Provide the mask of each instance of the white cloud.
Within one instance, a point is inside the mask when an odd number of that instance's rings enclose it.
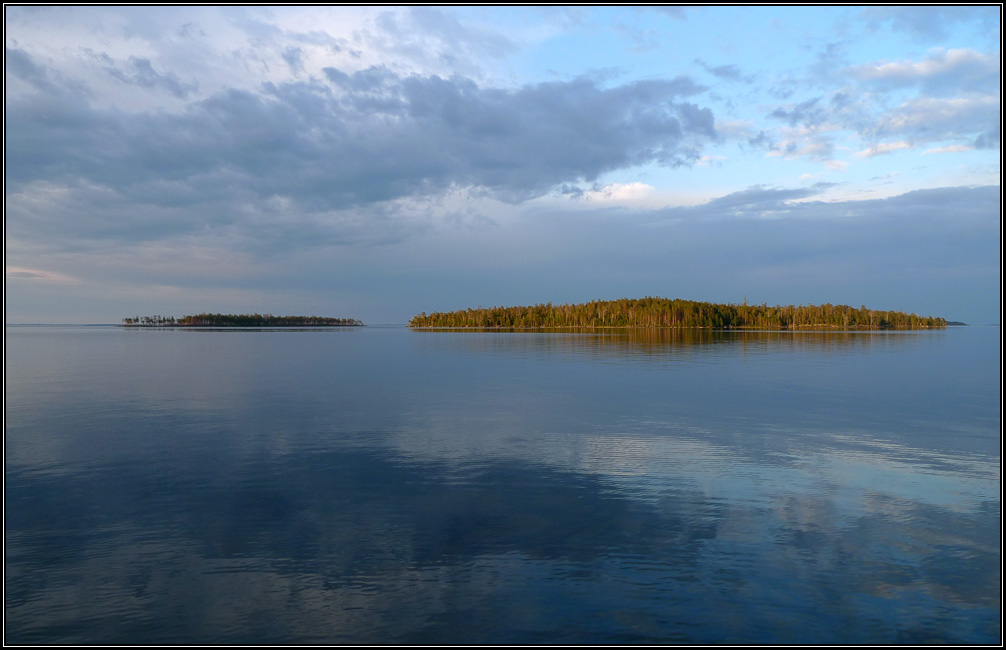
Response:
[[[821,137],[814,137],[797,140],[785,140],[780,143],[779,148],[769,152],[767,156],[789,159],[797,159],[805,157],[817,160],[827,159],[832,153],[834,148],[833,143],[830,139]]]
[[[808,158],[815,161],[824,161],[832,158],[835,147],[834,136],[842,127],[830,122],[820,122],[815,124],[803,124],[798,126],[778,128],[772,132],[780,138],[777,144],[771,144],[767,156],[792,160],[803,158]]]
[[[611,183],[592,190],[585,191],[582,198],[593,202],[616,203],[629,203],[636,202],[649,197],[655,192],[655,187],[639,182],[630,183]]]
[[[933,50],[928,58],[920,61],[903,61],[869,64],[851,67],[851,72],[857,77],[868,80],[878,80],[887,83],[911,83],[931,77],[952,73],[956,75],[969,74],[986,74],[998,71],[1000,67],[999,60],[971,49],[959,49],[945,50],[938,48]]]
[[[707,155],[699,158],[695,165],[702,167],[707,167],[712,165],[720,161],[728,159],[726,156],[716,155]]]
[[[971,135],[996,129],[1001,124],[1000,99],[999,95],[986,95],[977,97],[938,98],[925,97],[904,103],[879,120],[877,128],[889,133],[910,133],[930,141]]]
[[[55,272],[40,269],[7,265],[5,268],[5,278],[8,280],[24,280],[34,282],[42,282],[50,284],[76,284],[78,280],[70,276]]]
[[[913,144],[903,141],[898,142],[880,143],[858,152],[854,155],[861,158],[870,158],[875,156],[894,152],[899,150],[912,148]]]
[[[935,148],[924,151],[921,155],[944,153],[954,153],[974,150],[975,147],[968,145],[952,145],[948,146]]]

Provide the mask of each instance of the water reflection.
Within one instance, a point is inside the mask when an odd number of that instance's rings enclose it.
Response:
[[[806,642],[836,631],[848,642],[904,640],[905,629],[924,628],[931,639],[994,638],[998,619],[997,540],[998,505],[992,501],[963,512],[873,493],[853,517],[821,485],[758,497],[727,492],[668,476],[656,500],[640,499],[589,472],[572,472],[532,463],[485,463],[467,468],[464,481],[444,482],[443,476],[457,470],[431,463],[403,463],[379,450],[341,450],[270,458],[216,474],[179,477],[171,467],[108,467],[54,481],[16,472],[7,479],[16,499],[8,502],[7,634],[19,642],[309,642],[536,641],[648,641],[677,638],[701,642],[751,641]],[[971,616],[929,620],[934,611],[965,604]],[[780,616],[803,620],[799,629],[780,626]],[[58,612],[65,614],[67,628],[61,631]],[[876,616],[889,606],[897,616]]]
[[[728,331],[700,329],[642,328],[543,329],[539,330],[471,329],[412,329],[421,348],[433,350],[462,350],[469,354],[513,355],[541,357],[594,358],[629,361],[647,357],[670,358],[681,355],[717,354],[717,346],[732,346],[731,354],[776,354],[796,351],[833,352],[868,351],[878,348],[911,344],[943,334],[943,332],[915,331],[820,331],[806,330],[784,331]]]
[[[806,339],[771,338],[635,342],[623,331],[610,334],[441,333],[363,330],[328,337],[281,332],[91,332],[8,336],[5,613],[7,641],[15,643],[816,643],[995,642],[1000,632],[998,388],[957,383],[962,376],[985,377],[984,348],[938,335]]]

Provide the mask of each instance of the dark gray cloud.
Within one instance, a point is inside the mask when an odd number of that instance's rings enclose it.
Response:
[[[560,210],[540,214],[519,229],[504,226],[492,232],[443,243],[413,263],[420,275],[408,275],[408,291],[395,294],[417,311],[482,304],[531,304],[548,301],[587,301],[601,297],[664,295],[737,303],[745,298],[771,304],[867,304],[957,318],[970,322],[989,322],[999,311],[1000,220],[999,187],[944,188],[912,192],[883,199],[848,201],[823,201],[823,186],[804,188],[752,187],[697,206],[664,209],[646,213],[608,207],[577,213]],[[506,263],[516,250],[521,252],[520,265]],[[506,283],[499,282],[499,267],[506,268]],[[429,265],[431,257],[444,261]]]
[[[699,205],[644,212],[601,206],[591,209],[537,209],[505,218],[493,229],[437,227],[410,205],[384,204],[320,215],[286,212],[282,206],[260,201],[238,214],[222,202],[151,213],[152,208],[125,201],[118,204],[98,187],[66,196],[56,212],[50,205],[25,204],[20,195],[8,199],[8,238],[23,240],[26,222],[58,255],[48,255],[47,272],[101,279],[61,295],[66,299],[86,296],[87,309],[121,311],[106,287],[124,282],[185,288],[178,295],[141,289],[139,313],[188,308],[193,293],[240,308],[247,296],[231,297],[230,291],[254,292],[256,304],[269,304],[274,311],[298,312],[297,295],[309,305],[352,288],[362,316],[373,322],[402,322],[433,305],[453,308],[482,304],[516,304],[643,295],[667,295],[736,303],[744,298],[772,304],[831,303],[879,305],[982,323],[996,319],[1000,306],[1000,187],[930,189],[874,200],[825,201],[825,184],[800,188],[752,186]],[[81,240],[100,223],[107,236],[116,236],[128,222],[138,238],[155,222],[163,230],[146,246]],[[25,306],[38,297],[44,278],[14,278],[8,284],[10,306]],[[25,257],[20,273],[35,270]],[[86,260],[86,272],[75,260]],[[150,258],[161,250],[157,264]]]
[[[194,92],[198,90],[198,84],[194,82],[188,83],[184,82],[175,74],[171,72],[161,73],[155,70],[150,60],[142,57],[130,56],[126,61],[118,61],[104,52],[98,52],[90,48],[84,48],[83,53],[85,57],[99,66],[111,77],[125,84],[142,88],[166,92],[180,99],[186,99]]]
[[[554,234],[576,231],[574,245],[583,247],[596,262],[590,268],[558,250],[543,268],[530,264],[529,274],[551,278],[540,290],[544,299],[563,295],[564,287],[580,287],[583,295],[623,295],[648,291],[661,294],[686,289],[693,295],[738,302],[745,294],[770,302],[876,304],[984,322],[992,318],[1000,306],[1000,187],[953,187],[921,190],[881,199],[830,202],[816,199],[823,186],[797,189],[754,187],[696,206],[667,209],[635,217],[641,224],[628,221],[625,214],[610,209],[607,219],[578,220],[575,230],[566,218],[558,217]]]
[[[7,73],[37,88],[49,88],[51,84],[46,70],[43,66],[36,64],[26,52],[20,49],[7,47],[5,51],[5,68]]]
[[[771,295],[782,286],[808,303],[825,296],[839,296],[838,300],[854,300],[858,293],[878,304],[911,305],[932,311],[965,310],[996,302],[998,291],[1000,187],[965,188],[961,187],[920,190],[882,199],[831,202],[813,199],[825,187],[787,190],[755,187],[697,206],[660,212],[666,235],[679,238],[674,252],[681,255],[679,274],[691,264],[699,275],[708,274],[709,293],[722,292],[736,278],[762,295]],[[652,261],[645,250],[636,250],[642,265]],[[717,242],[714,248],[704,246],[711,238]],[[654,232],[654,241],[662,239]]]
[[[289,197],[307,210],[334,210],[412,196],[435,195],[453,187],[472,187],[505,201],[519,201],[542,195],[562,183],[589,181],[610,170],[652,163],[673,167],[696,162],[704,145],[717,137],[712,111],[685,100],[702,89],[687,78],[636,82],[606,89],[587,79],[531,85],[509,90],[482,87],[464,77],[402,76],[381,67],[349,75],[333,68],[326,69],[327,80],[264,85],[259,93],[225,90],[175,112],[124,113],[92,107],[80,94],[68,101],[69,89],[54,90],[38,82],[46,78],[45,70],[19,51],[12,59],[20,77],[35,83],[36,91],[7,99],[7,178],[13,189],[32,181],[103,186],[123,198],[167,208],[195,203]],[[133,78],[137,83],[167,83],[161,77]],[[148,69],[134,61],[134,71]]]
[[[435,250],[444,257],[443,265],[424,265],[422,276],[411,280],[414,297],[402,295],[402,300],[426,309],[424,305],[529,304],[551,300],[590,300],[602,296],[667,295],[739,302],[745,296],[772,304],[833,303],[881,305],[987,323],[998,310],[1000,274],[1000,187],[950,187],[910,192],[888,198],[839,201],[824,200],[825,184],[803,188],[750,187],[696,206],[670,208],[647,213],[607,207],[576,213],[561,211],[535,215],[535,223],[524,224],[521,232],[503,227],[482,237],[465,237],[466,246],[446,245]],[[495,280],[500,261],[521,250],[521,265],[507,265],[505,287]],[[453,280],[460,265],[467,269],[463,279]]]
[[[9,82],[15,79],[25,84],[39,94],[74,101],[83,101],[91,95],[85,85],[76,79],[67,76],[60,71],[54,70],[36,62],[29,54],[22,49],[8,46],[5,50],[5,70],[8,81],[8,95],[11,91]],[[15,95],[20,94],[20,90],[14,90]]]
[[[154,70],[152,64],[148,59],[132,56],[121,67],[114,65],[107,68],[110,75],[124,83],[136,85],[141,87],[165,91],[179,98],[185,99],[190,93],[199,87],[194,83],[185,83],[181,81],[172,73],[161,74]]]

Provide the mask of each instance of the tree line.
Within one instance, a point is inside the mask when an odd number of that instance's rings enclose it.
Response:
[[[173,317],[160,315],[127,317],[122,319],[123,325],[127,327],[280,327],[303,326],[363,326],[364,322],[350,318],[339,318],[312,316],[274,316],[270,314],[214,314],[202,313],[195,315],[190,315],[177,319]]]
[[[550,302],[531,306],[500,307],[469,309],[450,312],[421,313],[410,320],[409,326],[421,328],[440,327],[508,328],[627,327],[702,328],[725,329],[743,328],[762,329],[829,328],[852,329],[925,329],[946,327],[946,319],[895,311],[827,304],[798,306],[784,306],[719,304],[686,300],[647,297],[642,299],[598,300],[587,303],[554,305]]]

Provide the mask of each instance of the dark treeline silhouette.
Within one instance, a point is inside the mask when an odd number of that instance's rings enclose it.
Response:
[[[685,300],[648,297],[641,299],[627,299],[556,305],[551,303],[528,306],[482,308],[430,314],[422,313],[410,319],[410,327],[431,328],[450,327],[501,328],[631,327],[709,328],[722,329],[743,328],[768,329],[821,328],[858,329],[912,329],[945,328],[945,319],[893,311],[876,310],[839,305],[778,306],[718,304]]]
[[[274,316],[270,314],[202,314],[185,316],[179,319],[159,315],[128,318],[123,318],[123,325],[127,327],[283,327],[306,326],[364,326],[363,322],[355,319],[312,316]]]

